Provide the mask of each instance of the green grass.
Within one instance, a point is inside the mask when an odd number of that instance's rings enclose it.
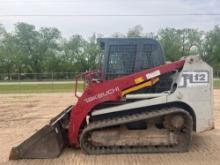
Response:
[[[220,89],[220,79],[216,80],[214,80],[214,89]]]
[[[74,87],[73,84],[17,84],[9,85],[5,84],[7,85],[0,85],[0,94],[13,93],[46,93],[67,92],[72,92],[74,91]],[[216,89],[220,89],[220,80],[214,80],[214,88]],[[78,89],[78,91],[82,91],[83,89],[83,84],[79,84]]]
[[[0,92],[1,94],[12,93],[45,93],[62,92],[72,92],[74,91],[74,87],[73,84],[14,84],[12,85],[0,85]],[[83,87],[83,84],[79,84],[78,86],[78,90],[81,91],[82,91]]]

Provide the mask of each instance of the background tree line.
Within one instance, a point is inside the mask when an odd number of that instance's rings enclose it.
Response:
[[[75,34],[68,39],[61,36],[61,32],[56,28],[51,28],[43,27],[38,30],[32,25],[25,23],[16,23],[14,32],[7,32],[4,27],[0,24],[0,73],[34,73],[57,72],[82,72],[87,70],[91,70],[98,67],[101,52],[96,41],[96,35],[94,34],[88,39],[83,38],[81,35]],[[139,25],[130,28],[126,34],[118,33],[112,34],[112,37],[147,37],[154,38],[161,43],[165,51],[166,59],[172,61],[179,59],[180,57],[192,54],[200,54],[206,62],[207,61],[215,70],[220,70],[220,28],[216,25],[211,31],[207,32],[201,31],[197,29],[190,29],[188,28],[184,29],[166,28],[159,30],[157,34],[151,33],[144,33],[143,28]]]

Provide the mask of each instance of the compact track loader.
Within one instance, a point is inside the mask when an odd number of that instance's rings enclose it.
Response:
[[[190,149],[192,138],[192,132],[201,132],[209,130],[214,127],[213,113],[213,77],[212,68],[203,61],[200,56],[192,56],[184,57],[177,61],[166,63],[165,60],[163,50],[158,42],[154,40],[141,38],[139,39],[109,39],[107,38],[98,40],[103,51],[102,71],[96,72],[87,72],[76,78],[75,94],[78,99],[76,104],[67,108],[53,119],[45,126],[22,143],[16,147],[12,148],[9,159],[38,158],[53,158],[59,156],[65,146],[71,146],[81,148],[86,154],[106,154],[133,153],[184,152]],[[87,85],[83,93],[79,96],[77,91],[78,81],[83,77]]]

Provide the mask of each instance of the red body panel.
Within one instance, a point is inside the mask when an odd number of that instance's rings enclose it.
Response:
[[[69,142],[73,145],[74,145],[78,146],[79,144],[78,138],[80,128],[86,119],[86,116],[90,113],[93,108],[101,103],[103,103],[109,101],[115,101],[120,100],[122,96],[121,93],[124,89],[131,87],[135,85],[136,85],[135,80],[136,79],[140,77],[146,81],[167,73],[171,72],[183,67],[185,60],[182,60],[168,64],[165,64],[154,68],[143,70],[143,71],[119,78],[117,78],[113,80],[109,80],[99,83],[93,83],[88,86],[85,90],[83,94],[78,100],[78,101],[74,107],[71,112],[69,127]]]

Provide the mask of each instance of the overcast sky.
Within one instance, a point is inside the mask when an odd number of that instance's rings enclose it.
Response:
[[[116,32],[126,33],[129,28],[139,24],[143,26],[145,32],[156,32],[161,28],[168,27],[183,28],[187,27],[192,28],[196,28],[206,31],[212,29],[216,25],[220,24],[220,15],[214,16],[209,16],[205,15],[199,16],[141,16],[93,16],[96,15],[134,15],[157,14],[177,14],[200,13],[220,13],[220,0],[0,0],[0,22],[7,30],[12,31],[15,23],[20,22],[26,22],[34,25],[38,28],[43,26],[50,27],[56,27],[62,32],[63,36],[68,37],[76,33],[80,34],[87,37],[93,33],[100,33],[109,36],[113,33]],[[64,15],[85,15],[83,16],[64,16]],[[49,15],[63,15],[61,16],[47,16]],[[42,17],[35,15],[47,15]],[[28,16],[19,16],[17,15],[30,15]],[[94,15],[92,16],[84,16],[86,15]]]

